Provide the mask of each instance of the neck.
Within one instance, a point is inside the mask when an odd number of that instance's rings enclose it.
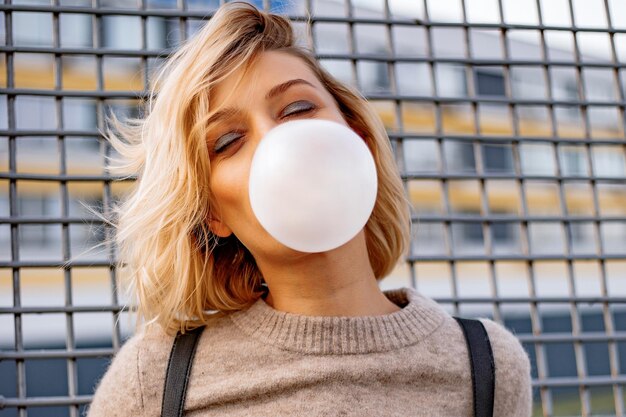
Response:
[[[401,309],[382,294],[368,258],[364,233],[362,230],[356,237],[344,245],[328,252],[311,254],[289,261],[271,262],[261,259],[256,259],[269,290],[265,302],[276,310],[311,316],[364,316],[388,314]]]

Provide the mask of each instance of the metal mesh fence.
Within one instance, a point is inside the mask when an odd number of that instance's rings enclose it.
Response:
[[[257,1],[256,6],[289,15],[301,34],[301,41],[311,47],[325,67],[339,79],[358,88],[376,108],[386,126],[414,212],[411,253],[380,286],[413,286],[458,316],[488,316],[515,332],[532,359],[534,415],[624,415],[626,364],[626,192],[625,104],[626,64],[626,3],[618,0],[460,0],[438,1],[345,0]],[[115,283],[115,248],[84,252],[112,234],[107,225],[90,215],[81,202],[107,214],[112,202],[123,196],[132,182],[108,175],[103,156],[112,152],[100,135],[108,110],[122,116],[136,115],[154,71],[170,51],[200,28],[219,5],[217,1],[7,1],[0,6],[0,359],[0,416],[81,415],[110,359],[131,332]],[[312,28],[305,27],[309,14]]]

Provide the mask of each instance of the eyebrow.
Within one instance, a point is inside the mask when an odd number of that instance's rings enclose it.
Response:
[[[285,92],[286,90],[295,85],[302,84],[308,85],[314,88],[316,88],[312,83],[303,79],[299,78],[297,79],[293,79],[277,85],[271,88],[265,96],[266,101]],[[214,113],[207,121],[207,125],[211,125],[220,119],[230,117],[237,113],[237,109],[233,108],[225,108]]]

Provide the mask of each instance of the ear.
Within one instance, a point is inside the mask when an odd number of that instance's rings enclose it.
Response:
[[[230,236],[232,234],[232,230],[224,223],[220,219],[216,218],[207,218],[210,230],[216,235],[223,238]]]

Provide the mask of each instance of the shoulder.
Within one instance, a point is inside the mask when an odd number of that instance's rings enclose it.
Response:
[[[494,357],[498,354],[497,359],[500,359],[500,366],[505,370],[511,369],[513,371],[530,370],[530,363],[528,355],[518,338],[513,332],[502,325],[488,318],[481,318],[479,319],[485,328],[489,337]]]
[[[110,361],[104,374],[95,387],[93,399],[87,410],[87,417],[112,416],[128,416],[142,414],[145,408],[146,394],[145,388],[143,383],[146,375],[146,369],[151,369],[146,364],[163,362],[160,357],[164,354],[169,356],[168,344],[170,347],[173,339],[161,330],[154,328],[144,328],[127,339]]]
[[[127,339],[110,363],[108,368],[98,384],[86,417],[115,416],[156,415],[160,413],[165,378],[170,355],[175,337],[167,333],[157,324],[148,327],[144,327]],[[206,326],[211,328],[204,331],[198,342],[198,353],[204,350],[215,348],[206,338],[213,335],[228,324],[224,319],[217,316],[207,319]]]
[[[532,409],[531,365],[528,354],[515,334],[504,326],[487,318],[479,318],[488,334],[495,362],[495,381],[494,416],[514,416],[527,417],[531,415]]]

